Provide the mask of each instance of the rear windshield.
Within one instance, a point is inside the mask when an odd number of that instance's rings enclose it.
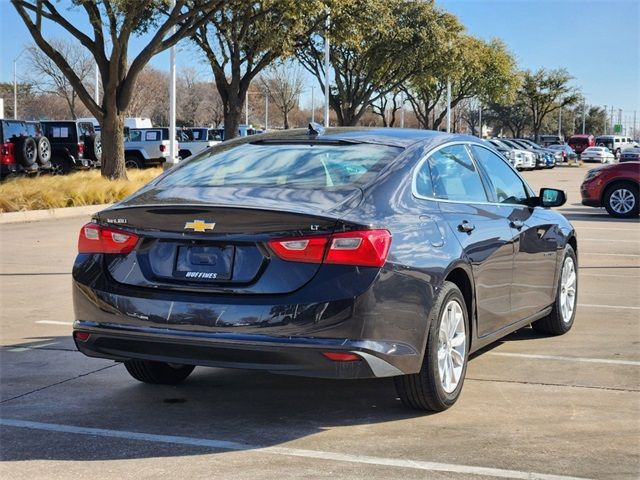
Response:
[[[28,136],[29,134],[26,123],[17,121],[2,121],[3,131],[3,142],[8,142],[12,139],[16,139],[23,136]]]
[[[190,187],[270,187],[294,189],[330,189],[334,187],[359,186],[369,183],[394,158],[402,152],[402,148],[372,144],[330,145],[314,143],[310,144],[243,144],[233,148],[215,149],[193,159],[161,181],[159,185],[171,187],[181,186]]]

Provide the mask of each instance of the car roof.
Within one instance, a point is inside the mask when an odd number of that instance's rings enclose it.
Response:
[[[472,141],[479,142],[478,137],[427,130],[403,128],[350,127],[329,127],[322,134],[310,137],[308,129],[296,129],[259,134],[241,138],[247,142],[268,141],[284,142],[291,141],[300,141],[311,138],[315,141],[366,143],[400,147],[405,148],[417,143],[432,143],[437,144],[449,141]]]

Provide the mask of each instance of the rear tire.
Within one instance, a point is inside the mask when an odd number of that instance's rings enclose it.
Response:
[[[565,249],[561,271],[558,281],[556,298],[553,305],[552,310],[547,316],[533,323],[532,327],[535,331],[549,335],[555,336],[565,334],[571,329],[574,322],[577,308],[578,280],[577,263],[577,259],[574,251],[571,245],[567,245]]]
[[[136,157],[126,157],[125,160],[125,168],[130,169],[141,169],[145,166],[142,160]]]
[[[444,411],[455,403],[461,392],[466,372],[470,336],[467,309],[463,295],[454,283],[446,281],[429,315],[429,329],[423,362],[419,372],[394,378],[397,393],[405,406],[415,409],[429,411]]]
[[[610,216],[617,218],[630,218],[637,217],[640,212],[640,202],[638,186],[627,182],[619,182],[608,187],[603,198],[603,204]]]
[[[66,159],[52,158],[51,161],[51,168],[50,173],[53,175],[65,175],[69,173],[72,169],[72,165],[70,161]]]
[[[161,362],[157,362],[142,360],[130,360],[123,363],[131,376],[137,380],[145,383],[154,384],[160,384],[173,385],[182,381],[188,377],[195,368],[193,365],[178,365]]]

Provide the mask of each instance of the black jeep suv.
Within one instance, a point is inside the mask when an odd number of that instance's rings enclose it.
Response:
[[[43,121],[42,124],[46,134],[51,143],[52,151],[52,161],[54,173],[65,174],[74,169],[97,167],[101,165],[101,146],[100,135],[95,132],[93,124],[89,122],[66,120],[64,121]]]

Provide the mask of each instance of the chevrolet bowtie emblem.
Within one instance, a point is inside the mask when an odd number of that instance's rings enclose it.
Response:
[[[208,223],[203,220],[194,220],[194,221],[186,223],[184,229],[190,229],[196,232],[204,232],[207,230],[213,230],[215,226],[215,223]]]

